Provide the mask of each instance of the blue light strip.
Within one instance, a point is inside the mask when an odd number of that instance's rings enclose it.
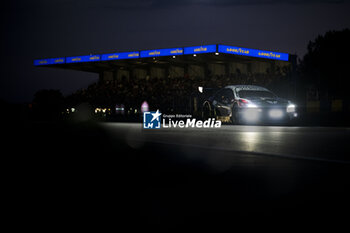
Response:
[[[34,63],[35,66],[48,65],[58,64],[62,64],[65,63],[65,58],[63,57],[64,58],[59,58],[43,59],[35,60]]]
[[[165,49],[151,50],[141,51],[141,54],[140,54],[142,58],[149,57],[167,56],[183,55],[183,48],[171,48],[169,49]]]
[[[219,45],[218,47],[218,51],[221,53],[233,54],[238,55],[255,57],[264,58],[278,60],[288,61],[289,57],[289,54],[262,50],[250,49],[239,47],[229,46],[223,45]]]
[[[123,52],[125,53],[120,53],[104,54],[102,56],[102,60],[105,61],[111,60],[128,59],[139,58],[140,56],[139,52]]]
[[[87,62],[100,61],[100,55],[89,55],[87,56],[83,56],[67,57],[66,59],[66,63],[74,63]]]
[[[205,45],[207,46],[202,46],[186,47],[184,49],[184,54],[192,54],[209,53],[213,53],[217,52],[216,47],[216,45]]]
[[[34,66],[56,65],[54,64],[74,63],[89,62],[114,60],[131,59],[153,57],[165,56],[186,55],[190,54],[213,53],[217,52],[244,56],[257,57],[267,59],[279,60],[288,61],[289,57],[289,54],[262,50],[250,49],[241,47],[237,47],[224,45],[205,45],[201,46],[195,46],[191,47],[162,49],[138,51],[130,52],[116,53],[97,55],[80,56],[70,57],[66,57],[34,60]]]

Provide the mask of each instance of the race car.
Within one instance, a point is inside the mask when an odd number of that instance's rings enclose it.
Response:
[[[202,118],[206,119],[210,118],[214,118],[235,124],[252,124],[268,122],[290,122],[298,116],[296,105],[290,101],[279,97],[267,89],[263,87],[252,85],[230,85],[219,90],[213,95],[203,102],[202,111]]]

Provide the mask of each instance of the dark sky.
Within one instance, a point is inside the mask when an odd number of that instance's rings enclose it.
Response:
[[[305,54],[308,41],[329,30],[339,30],[350,27],[350,0],[230,0],[129,0],[125,1],[101,0],[12,0],[1,6],[1,46],[2,50],[1,63],[0,99],[11,102],[30,102],[33,98],[33,94],[40,89],[60,89],[65,96],[78,89],[86,87],[97,80],[98,75],[82,72],[33,67],[33,59],[66,56],[84,55],[114,52],[219,43],[250,48],[273,50],[297,54],[300,58]]]

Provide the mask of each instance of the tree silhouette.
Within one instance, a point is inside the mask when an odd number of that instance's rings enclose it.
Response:
[[[307,53],[301,61],[300,66],[301,75],[307,86],[313,86],[319,91],[321,98],[340,98],[349,100],[349,92],[346,84],[350,77],[349,75],[350,53],[350,29],[345,29],[340,31],[329,31],[323,36],[319,35],[315,40],[308,43],[307,49]]]
[[[35,93],[33,103],[33,108],[35,115],[36,118],[42,120],[55,120],[59,119],[60,116],[62,111],[64,100],[64,98],[62,94],[59,90],[40,90]]]

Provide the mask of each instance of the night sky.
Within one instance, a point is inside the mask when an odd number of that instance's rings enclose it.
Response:
[[[305,54],[308,41],[329,30],[339,30],[350,27],[350,0],[278,0],[174,0],[170,1],[154,0],[130,0],[126,1],[100,0],[12,0],[1,5],[1,64],[0,99],[10,102],[31,102],[35,92],[40,89],[60,89],[65,96],[79,89],[84,88],[98,79],[98,75],[83,72],[33,67],[33,59],[67,56],[84,55],[115,52],[220,43],[229,45],[260,49],[271,50],[296,54],[301,58]]]

